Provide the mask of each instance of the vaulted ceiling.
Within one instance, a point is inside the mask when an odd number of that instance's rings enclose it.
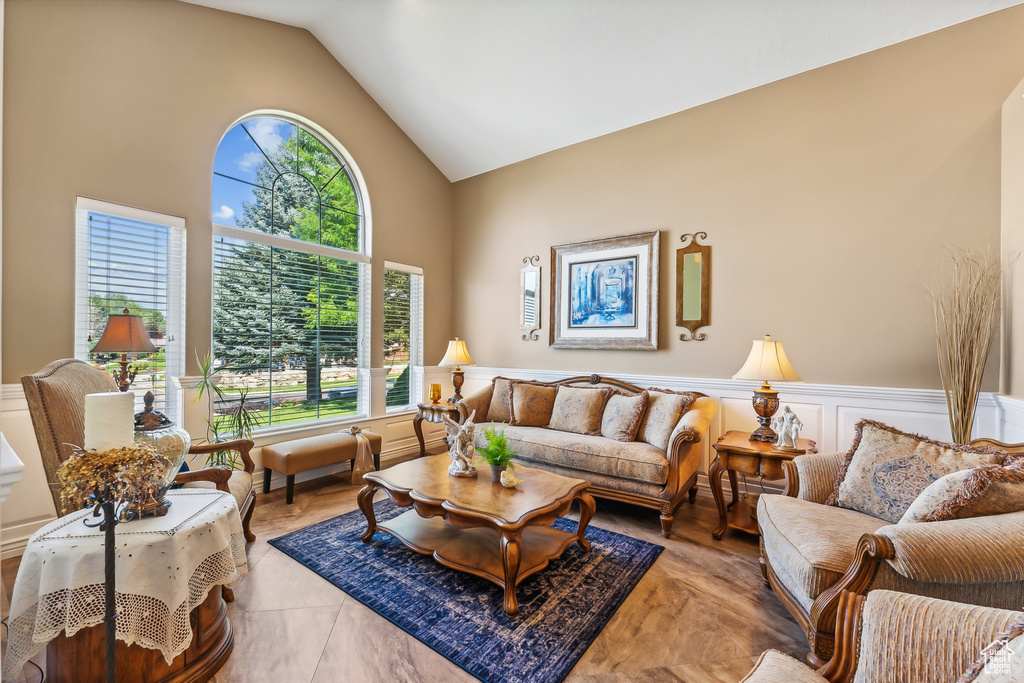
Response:
[[[568,145],[636,125],[821,66],[871,51],[1017,4],[1024,0],[185,0],[197,4],[309,29],[451,181],[463,179]]]

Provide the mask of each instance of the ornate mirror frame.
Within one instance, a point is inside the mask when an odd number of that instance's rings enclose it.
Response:
[[[538,264],[540,257],[536,256],[523,257],[524,266],[520,272],[520,327],[523,332],[522,339],[526,341],[535,341],[539,339],[536,332],[541,326],[541,269]]]
[[[706,334],[698,332],[699,328],[709,325],[711,318],[710,296],[711,274],[711,246],[698,244],[698,239],[706,239],[707,235],[704,231],[680,236],[684,246],[676,251],[676,326],[687,329],[680,336],[681,341],[701,341],[706,339]]]

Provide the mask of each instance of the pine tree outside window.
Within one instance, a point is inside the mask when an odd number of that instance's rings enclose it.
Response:
[[[221,141],[214,164],[213,189],[214,248],[213,281],[213,357],[227,405],[215,406],[215,412],[225,412],[244,395],[265,427],[305,421],[353,417],[364,410],[358,370],[365,367],[365,336],[367,332],[369,259],[364,252],[365,229],[361,193],[355,174],[343,154],[309,126],[285,118],[261,116],[245,119],[231,128]]]

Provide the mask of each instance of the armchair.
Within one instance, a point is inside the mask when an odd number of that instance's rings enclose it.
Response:
[[[90,393],[117,391],[118,387],[112,377],[105,372],[77,359],[63,359],[51,363],[38,372],[21,378],[51,495],[58,515],[61,509],[57,469],[71,453],[71,444],[82,444],[84,440],[84,412],[85,396]],[[256,540],[249,527],[256,499],[252,484],[254,465],[249,452],[254,443],[249,440],[237,440],[217,444],[190,447],[189,454],[204,454],[220,450],[234,450],[240,454],[245,469],[239,471],[221,467],[212,467],[180,473],[175,477],[175,482],[187,488],[215,488],[234,495],[242,518],[243,530],[247,542]]]
[[[784,464],[787,485],[784,495],[761,496],[757,516],[761,530],[760,559],[763,583],[774,591],[806,633],[811,650],[807,660],[813,667],[823,666],[833,655],[838,607],[844,591],[863,595],[880,588],[964,603],[1004,609],[1019,609],[1024,603],[1024,512],[933,522],[896,524],[852,510],[824,505],[843,464],[844,453],[802,455]],[[1024,451],[1024,445],[997,445],[1015,453]],[[996,445],[991,440],[978,440],[973,445]]]
[[[741,683],[771,683],[782,681],[789,683],[880,683],[899,681],[905,683],[930,683],[934,681],[955,681],[979,658],[981,651],[1023,617],[1024,613],[958,603],[885,590],[876,590],[866,596],[843,592],[839,601],[834,657],[825,666],[815,671],[786,655],[772,650],[765,651]]]

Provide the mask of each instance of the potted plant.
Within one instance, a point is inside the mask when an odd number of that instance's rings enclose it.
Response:
[[[507,469],[515,469],[511,459],[518,454],[509,448],[508,441],[503,429],[496,429],[492,423],[490,427],[485,427],[483,433],[487,443],[484,447],[476,449],[482,458],[481,462],[490,465],[493,483],[500,483],[501,474]]]
[[[254,429],[260,425],[259,413],[248,400],[248,388],[239,389],[238,401],[230,404],[229,411],[225,414],[228,420],[223,420],[223,414],[219,420],[214,411],[217,403],[226,400],[224,389],[220,389],[218,371],[213,369],[211,354],[207,353],[203,359],[197,358],[201,373],[200,378],[190,388],[197,390],[194,402],[199,402],[206,394],[211,404],[211,409],[204,418],[207,425],[207,435],[204,443],[214,444],[237,439],[250,439]],[[207,456],[207,466],[227,466],[237,470],[240,464],[233,449],[213,452]]]

